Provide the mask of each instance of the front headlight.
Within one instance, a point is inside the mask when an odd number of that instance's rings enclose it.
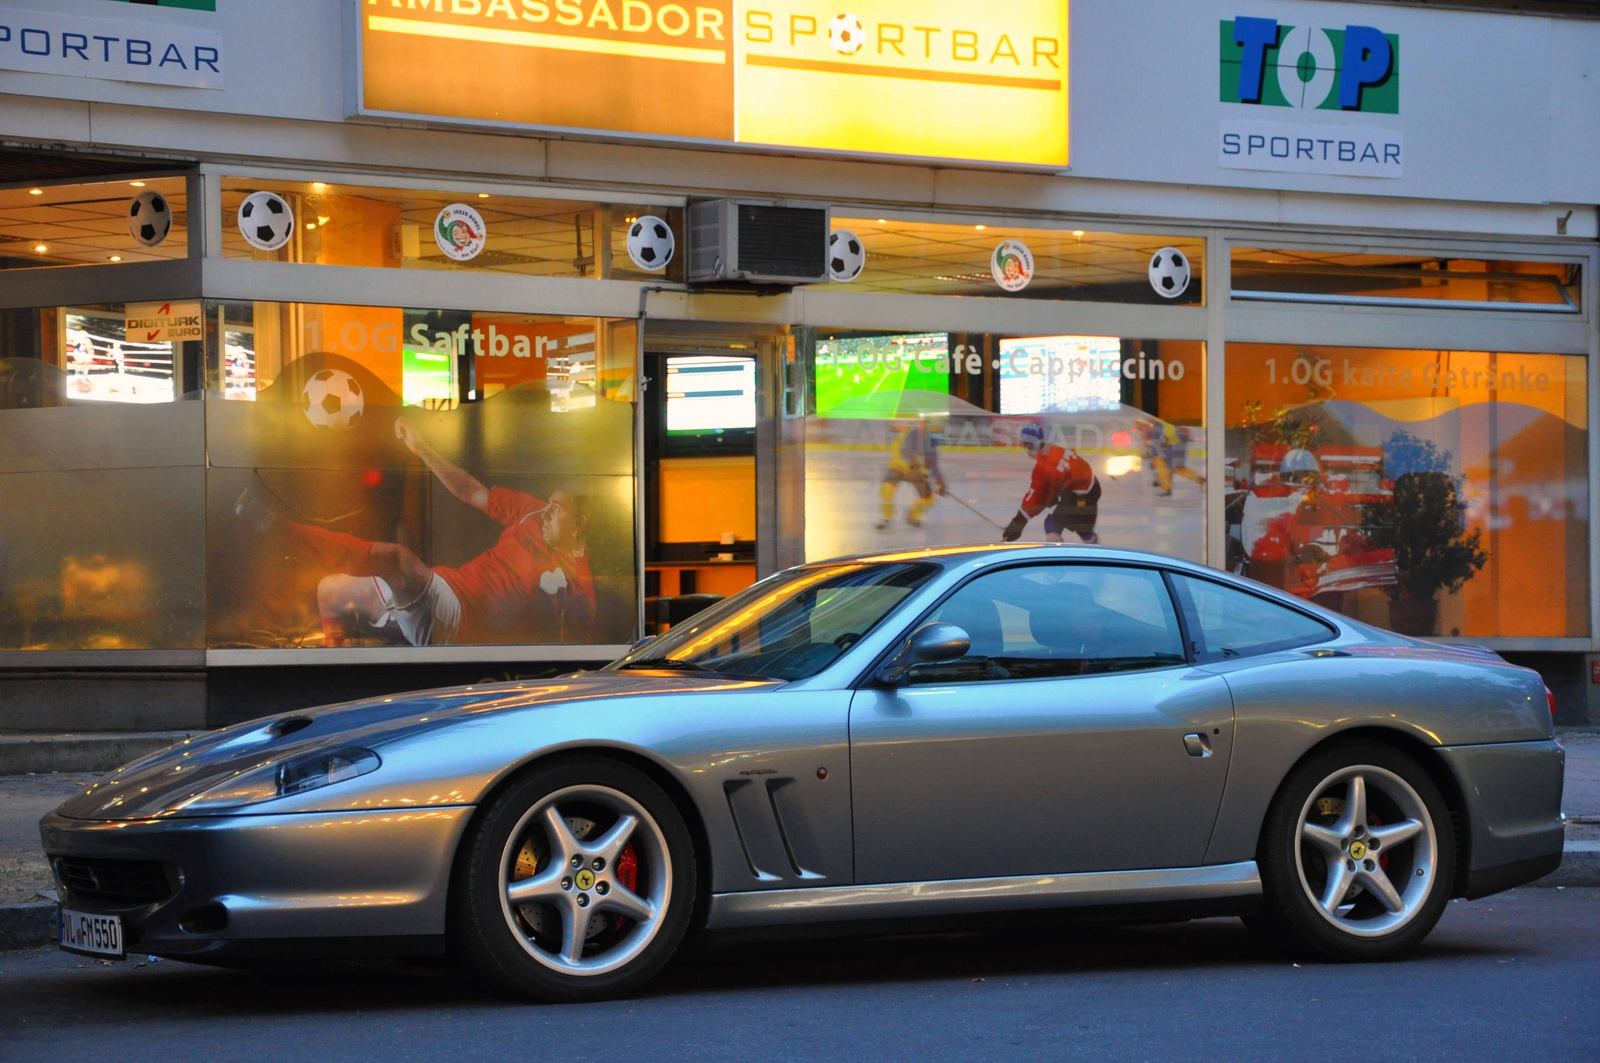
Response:
[[[301,793],[364,775],[377,769],[382,762],[373,750],[361,748],[347,748],[287,761],[278,766],[275,779],[278,796]]]
[[[357,747],[342,747],[334,750],[318,750],[278,762],[269,762],[248,770],[174,806],[170,811],[203,810],[218,810],[255,804],[277,798],[306,792],[368,774],[381,766],[381,758],[373,750]]]

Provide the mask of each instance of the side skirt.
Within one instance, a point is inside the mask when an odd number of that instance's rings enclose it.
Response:
[[[716,894],[712,895],[706,928],[716,930],[763,926],[1057,908],[1252,897],[1261,894],[1259,874],[1254,860],[1206,867],[1099,872],[881,884],[782,889]]]

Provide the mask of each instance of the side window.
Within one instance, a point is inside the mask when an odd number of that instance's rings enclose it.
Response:
[[[1176,614],[1160,574],[1152,570],[1095,565],[1052,564],[1009,568],[977,576],[944,602],[930,619],[962,626],[972,640],[968,656],[956,662],[922,666],[912,671],[912,683],[930,683],[1074,676],[1172,666],[1186,661]]]
[[[1211,581],[1174,573],[1173,577],[1180,594],[1188,597],[1198,624],[1195,641],[1198,655],[1213,659],[1226,659],[1270,653],[1326,641],[1337,632],[1322,622],[1258,596]]]

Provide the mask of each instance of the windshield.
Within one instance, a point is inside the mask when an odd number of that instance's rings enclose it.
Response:
[[[760,583],[677,626],[609,667],[621,669],[666,668],[790,681],[810,677],[830,665],[939,570],[932,564],[851,563],[795,569]]]

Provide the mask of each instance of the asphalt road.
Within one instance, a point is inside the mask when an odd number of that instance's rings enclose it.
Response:
[[[998,933],[855,941],[770,944],[715,950],[674,966],[638,999],[587,1006],[532,1006],[494,998],[448,970],[376,968],[342,974],[310,970],[275,976],[217,971],[170,962],[109,965],[44,949],[0,955],[0,1058],[23,1060],[222,1058],[664,1060],[929,1059],[1311,1059],[1586,1060],[1600,1058],[1600,889],[1528,889],[1476,902],[1455,902],[1417,956],[1405,962],[1367,966],[1297,966],[1262,947],[1234,920],[1215,919],[1163,927],[1048,930],[1026,924]]]

